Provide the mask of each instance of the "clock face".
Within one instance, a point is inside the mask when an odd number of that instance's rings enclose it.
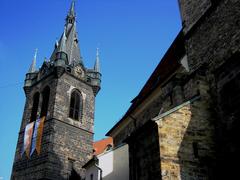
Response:
[[[81,67],[79,66],[78,66],[75,68],[75,72],[76,76],[81,77],[83,77],[83,71]]]
[[[82,71],[80,67],[77,67],[76,69],[76,73],[81,74],[82,74]]]

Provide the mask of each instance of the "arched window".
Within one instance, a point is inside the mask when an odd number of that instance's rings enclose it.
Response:
[[[69,117],[76,120],[80,120],[82,117],[81,118],[82,112],[82,97],[80,93],[81,92],[79,92],[75,90],[75,91],[72,92],[70,102],[70,106]]]
[[[33,97],[33,104],[31,114],[30,122],[32,122],[36,120],[37,116],[38,107],[39,101],[39,96],[40,96],[39,92],[36,92]]]
[[[49,101],[50,89],[48,86],[46,87],[45,87],[42,93],[42,99],[43,97],[42,101],[41,112],[40,117],[46,116],[47,114]]]

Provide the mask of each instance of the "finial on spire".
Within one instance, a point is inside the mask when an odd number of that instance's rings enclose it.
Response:
[[[72,0],[71,7],[69,13],[69,15],[75,16],[75,0]]]
[[[76,16],[75,9],[75,0],[72,0],[71,6],[67,15],[66,20],[66,25],[70,25],[74,24]]]
[[[38,48],[35,49],[34,59],[36,59],[38,51]]]
[[[34,57],[31,65],[29,69],[28,73],[34,73],[36,70],[36,61],[38,49],[36,47]]]
[[[94,67],[94,71],[97,72],[101,73],[100,72],[100,61],[99,52],[99,48],[97,48],[96,55],[96,59]]]
[[[55,48],[58,48],[59,44],[57,39],[56,38],[55,44]]]
[[[97,48],[96,51],[96,56],[99,57],[99,48]]]

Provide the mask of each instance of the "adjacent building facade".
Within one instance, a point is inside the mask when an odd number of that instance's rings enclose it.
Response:
[[[84,176],[85,172],[82,167],[92,156],[93,146],[93,137],[94,115],[95,97],[100,89],[101,77],[99,63],[99,55],[97,52],[96,62],[93,69],[88,69],[84,66],[79,47],[79,41],[77,33],[76,24],[75,4],[73,0],[70,10],[67,15],[63,33],[59,41],[56,42],[54,50],[50,59],[44,61],[40,69],[35,69],[36,61],[36,55],[26,77],[24,87],[26,97],[26,101],[21,125],[17,144],[11,179],[22,180],[45,179],[59,180],[64,179],[80,179],[80,176]],[[40,147],[41,151],[37,153],[32,137],[35,132],[37,140],[41,137]],[[37,122],[38,118],[45,119],[42,129],[42,134],[34,130],[38,128]],[[27,129],[26,127],[32,127]],[[30,124],[33,126],[28,126]]]
[[[111,144],[107,144],[105,140],[101,140],[94,143],[95,144],[99,144],[93,147],[95,148],[102,149],[101,151],[97,150],[95,154],[91,160],[86,163],[86,164],[82,167],[86,169],[86,173],[85,180],[128,180],[129,178],[129,158],[128,154],[129,150],[127,144],[123,144],[120,146],[116,147],[112,147]]]
[[[129,109],[123,117],[106,135],[113,137],[115,147],[126,142],[129,146],[130,180],[181,179],[233,179],[238,176],[237,164],[240,159],[240,147],[238,139],[240,130],[240,112],[239,108],[240,102],[239,92],[240,88],[240,26],[240,2],[235,0],[205,0],[201,1],[179,0],[183,28],[174,41],[138,95],[133,101]]]

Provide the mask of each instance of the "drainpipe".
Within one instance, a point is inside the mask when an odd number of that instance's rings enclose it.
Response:
[[[100,169],[100,180],[102,180],[102,169],[96,164],[94,164],[95,168],[96,166],[99,171]]]

